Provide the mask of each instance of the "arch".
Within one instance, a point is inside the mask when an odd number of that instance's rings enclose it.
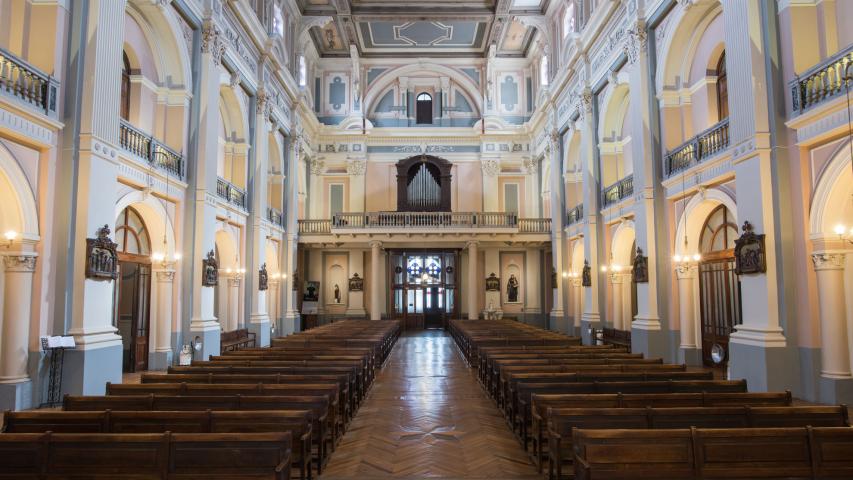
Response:
[[[571,253],[571,260],[569,268],[573,276],[579,276],[581,273],[583,268],[585,257],[583,238],[577,238],[572,242]]]
[[[844,220],[853,217],[853,207],[850,200],[853,189],[853,173],[851,169],[850,140],[840,143],[830,161],[820,174],[812,198],[809,215],[810,235],[812,239],[835,237],[834,229],[837,224],[844,224]],[[851,225],[846,225],[849,229]]]
[[[479,116],[482,109],[482,105],[480,89],[466,74],[446,66],[434,63],[423,63],[419,62],[391,69],[380,74],[371,84],[365,93],[363,104],[369,108],[364,109],[369,112],[373,106],[398,77],[405,76],[410,77],[420,75],[432,77],[447,76],[451,78],[453,82],[467,94],[468,99],[477,99],[471,106],[474,111],[475,116]]]
[[[714,209],[721,204],[725,205],[731,214],[733,222],[737,225],[737,207],[735,199],[726,192],[717,188],[712,188],[704,191],[704,193],[693,195],[687,204],[682,214],[677,220],[676,235],[674,239],[673,252],[680,254],[692,254],[698,252],[700,234],[707,218]],[[682,252],[682,243],[686,233],[690,252]]]
[[[224,270],[238,269],[242,266],[236,263],[239,241],[233,230],[229,225],[219,227],[215,233],[215,240],[216,250],[219,256],[219,269]]]
[[[118,219],[120,214],[127,208],[131,207],[139,214],[149,233],[151,244],[152,253],[157,252],[165,254],[169,252],[177,253],[174,222],[164,205],[164,201],[153,196],[137,190],[123,196],[116,202],[114,218]],[[164,232],[168,252],[160,252],[163,248]]]
[[[661,44],[661,54],[658,58],[663,60],[658,63],[656,91],[660,94],[666,86],[675,86],[684,87],[683,82],[690,79],[690,73],[695,57],[696,50],[710,23],[722,14],[722,7],[719,1],[704,2],[681,8],[672,14],[674,16],[670,23],[676,27],[667,31]]]
[[[699,253],[703,256],[708,253],[716,252],[733,249],[735,239],[738,235],[738,225],[732,221],[731,212],[724,205],[720,204],[709,213],[700,231],[699,238]],[[714,248],[714,245],[719,245],[721,240],[721,248]],[[711,225],[712,220],[716,222]]]
[[[581,158],[581,140],[582,134],[578,129],[573,128],[567,140],[568,148],[566,148],[563,167],[564,173],[573,173],[582,171]]]
[[[3,142],[0,142],[0,227],[4,231],[13,230],[19,233],[21,239],[28,241],[37,241],[39,237],[39,225],[36,199],[26,175],[16,158]]]
[[[611,243],[611,250],[613,261],[625,269],[629,269],[632,263],[632,258],[636,236],[634,222],[631,220],[626,220],[618,225],[615,229]]]
[[[271,275],[279,273],[280,267],[278,247],[278,242],[267,240],[265,248],[265,259],[268,271]]]
[[[628,112],[629,102],[629,86],[625,83],[619,83],[610,88],[604,99],[603,105],[605,105],[599,126],[598,137],[601,140],[607,139],[612,140],[617,140],[626,136],[622,129],[624,120]],[[609,136],[612,132],[618,133],[618,138]]]
[[[154,62],[156,78],[159,85],[166,85],[187,89],[192,81],[191,62],[185,44],[182,27],[174,14],[163,13],[171,9],[160,9],[153,3],[147,0],[129,0],[126,9],[126,14],[135,21],[141,30],[146,40]]]
[[[247,124],[248,120],[247,108],[241,100],[227,83],[223,83],[220,87],[220,115],[222,119],[222,126],[226,135],[225,140],[239,142],[243,142],[248,139],[247,134],[248,128]]]

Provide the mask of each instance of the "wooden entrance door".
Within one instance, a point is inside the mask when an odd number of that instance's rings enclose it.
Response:
[[[149,338],[151,266],[147,264],[130,261],[119,261],[119,277],[116,283],[116,304],[114,321],[122,340],[124,353],[123,358],[123,372],[136,372],[146,370],[148,366]]]
[[[432,286],[424,289],[424,328],[444,328],[444,289],[436,286]]]

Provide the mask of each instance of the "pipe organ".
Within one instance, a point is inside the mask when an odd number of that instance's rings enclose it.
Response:
[[[414,175],[410,176],[407,187],[407,201],[411,210],[433,211],[438,210],[441,205],[441,186],[439,181],[430,170],[426,163],[421,163],[415,171]]]

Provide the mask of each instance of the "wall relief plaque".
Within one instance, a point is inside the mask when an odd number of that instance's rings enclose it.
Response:
[[[742,228],[743,232],[741,236],[735,240],[735,247],[734,251],[735,259],[735,273],[739,275],[745,274],[762,273],[766,272],[765,234],[757,234],[753,232],[753,227],[749,221],[745,221]]]
[[[108,225],[105,225],[97,231],[97,238],[86,238],[87,245],[86,266],[85,274],[87,278],[98,280],[113,280],[117,278],[117,267],[118,263],[117,250],[118,245],[109,238],[110,232]]]

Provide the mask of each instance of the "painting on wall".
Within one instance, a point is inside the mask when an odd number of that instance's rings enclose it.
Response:
[[[305,281],[305,288],[303,294],[303,302],[319,302],[320,282],[318,281]]]

